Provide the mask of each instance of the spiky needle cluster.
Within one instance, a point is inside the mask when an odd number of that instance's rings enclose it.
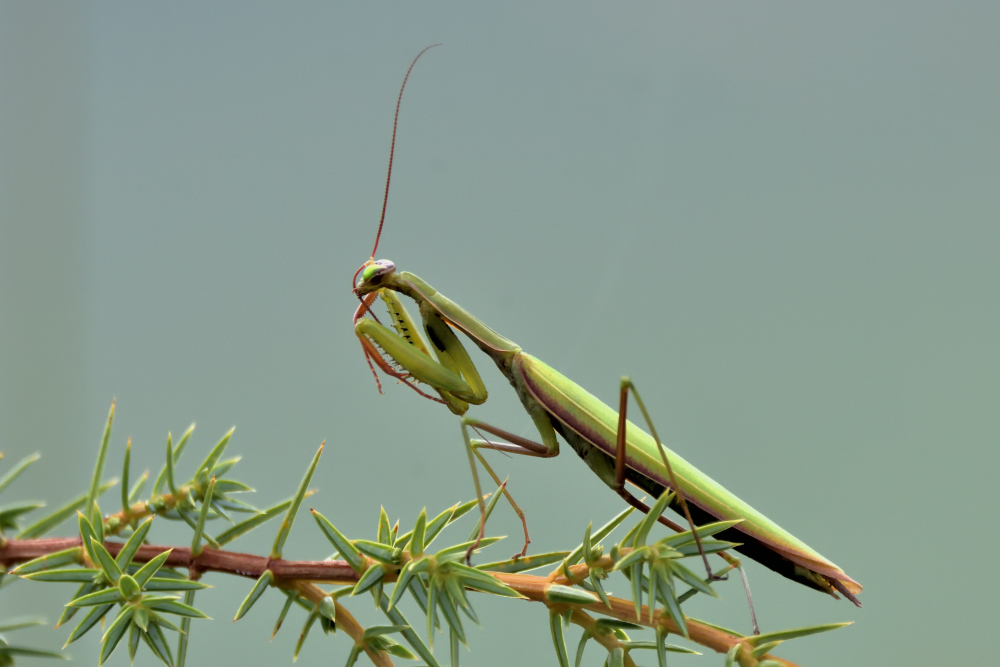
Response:
[[[530,600],[544,605],[559,666],[571,665],[565,630],[570,623],[582,629],[573,664],[583,665],[584,649],[591,641],[604,649],[596,664],[618,667],[634,665],[632,653],[651,650],[662,667],[669,652],[695,653],[693,649],[666,642],[671,634],[724,655],[725,665],[772,667],[791,664],[769,654],[783,641],[845,626],[835,623],[749,637],[686,617],[682,605],[697,593],[717,596],[709,580],[703,580],[682,562],[698,553],[695,535],[688,531],[651,541],[656,517],[670,501],[668,493],[605,554],[601,543],[631,515],[629,508],[595,531],[589,525],[576,549],[471,566],[465,556],[480,534],[478,521],[465,540],[431,551],[443,531],[478,505],[478,498],[449,508],[430,519],[422,509],[411,531],[401,534],[382,509],[375,540],[348,539],[321,512],[311,510],[319,529],[336,549],[338,558],[321,561],[286,561],[281,554],[322,452],[321,444],[292,498],[262,511],[232,496],[253,489],[227,476],[239,458],[222,459],[233,431],[224,434],[186,483],[178,483],[176,467],[192,433],[190,427],[175,446],[168,434],[165,463],[144,500],[148,474],[129,487],[130,443],[125,448],[120,512],[104,516],[97,501],[117,480],[103,481],[115,408],[111,407],[88,491],[22,530],[19,520],[43,504],[23,502],[0,506],[0,564],[22,580],[72,583],[78,585],[56,624],[61,626],[86,610],[69,635],[67,646],[103,623],[98,661],[101,665],[125,639],[132,659],[142,644],[166,665],[185,665],[192,620],[208,618],[193,605],[204,572],[219,572],[256,580],[234,616],[240,620],[269,589],[278,589],[284,598],[273,632],[277,632],[294,606],[306,613],[295,656],[317,623],[326,634],[341,629],[352,641],[346,664],[352,666],[363,653],[374,665],[392,666],[392,658],[417,659],[432,667],[440,665],[433,651],[434,635],[446,629],[450,664],[457,667],[468,636],[462,616],[479,625],[469,593]],[[267,557],[227,551],[224,545],[282,514],[283,518]],[[147,543],[154,517],[186,522],[194,532],[190,545],[169,547]],[[387,618],[388,624],[364,628],[344,605],[345,599],[368,594]],[[65,657],[62,653],[11,645],[0,634],[0,667],[8,667],[21,657]],[[703,550],[710,553],[730,549],[734,544],[711,538],[734,522],[721,522],[697,528]],[[603,581],[618,572],[630,583],[631,599],[615,598],[606,593]],[[399,605],[409,597],[426,620],[424,637],[404,616]],[[74,538],[41,537],[75,514],[78,532]],[[33,454],[0,477],[1,492],[39,457]],[[0,633],[39,623],[37,619],[0,620]],[[207,520],[222,518],[230,526],[213,537],[205,529]],[[650,628],[652,640],[633,640],[628,633]],[[502,494],[502,484],[487,502],[487,518]],[[477,552],[503,539],[488,536],[479,542]],[[546,566],[552,569],[545,575],[525,574]],[[236,523],[230,513],[249,515]],[[169,632],[178,633],[175,642],[168,641]]]

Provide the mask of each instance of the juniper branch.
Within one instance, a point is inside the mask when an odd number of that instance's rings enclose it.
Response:
[[[164,566],[184,568],[197,577],[206,572],[217,572],[256,580],[267,571],[274,573],[274,587],[295,591],[316,605],[328,594],[314,584],[355,585],[360,577],[348,563],[342,560],[301,561],[278,559],[233,551],[204,548],[199,556],[193,556],[189,547],[180,546],[142,545],[136,553],[132,561],[144,563],[169,550]],[[643,605],[640,618],[636,619],[633,601],[609,596],[610,609],[600,602],[576,607],[570,621],[585,628],[592,628],[594,620],[581,612],[585,610],[652,628],[662,625],[669,633],[680,635],[681,631],[671,618],[657,609],[650,620],[648,607]],[[28,540],[11,539],[0,551],[0,564],[7,567],[82,545],[80,538],[41,538]],[[553,583],[569,584],[573,582],[560,574],[557,568],[554,577],[486,571],[499,581],[529,600],[552,606],[546,599],[546,589]],[[689,618],[687,625],[690,640],[723,655],[746,639]],[[364,630],[341,604],[336,601],[338,628],[344,629],[357,643]],[[772,660],[787,667],[796,667],[795,664],[769,654],[755,659],[746,648],[738,655],[738,663],[744,667],[753,667],[760,660]],[[583,580],[590,566],[583,564],[571,567],[575,581]],[[112,556],[117,556],[124,544],[116,541],[105,541],[105,547]],[[594,637],[604,646],[614,648],[615,644],[611,639]],[[611,558],[605,555],[598,564],[611,568]],[[374,651],[368,653],[376,665],[391,664],[379,661]],[[385,581],[394,581],[396,576],[389,574]]]

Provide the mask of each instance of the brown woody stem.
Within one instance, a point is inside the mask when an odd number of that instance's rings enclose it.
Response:
[[[133,558],[133,562],[146,562],[165,551],[171,550],[165,566],[185,568],[196,578],[205,572],[220,572],[257,580],[267,569],[274,574],[276,587],[296,592],[317,604],[328,594],[314,584],[318,582],[339,585],[353,585],[360,578],[345,561],[292,561],[205,547],[200,555],[193,557],[189,547],[172,547],[143,544]],[[609,596],[610,609],[602,603],[576,606],[571,621],[585,628],[591,627],[595,621],[583,612],[587,611],[650,627],[660,625],[670,633],[680,636],[680,630],[669,616],[656,611],[650,623],[648,608],[643,605],[640,618],[636,620],[633,601]],[[60,551],[81,546],[80,538],[43,538],[24,540],[10,539],[0,550],[0,565],[7,567]],[[489,572],[502,583],[527,598],[548,605],[545,588],[553,583],[572,584],[567,578]],[[686,622],[690,640],[702,646],[723,654],[745,639],[690,618]],[[337,625],[358,643],[364,629],[340,603],[336,602]],[[749,646],[743,645],[736,659],[742,667],[752,667],[765,658],[789,667],[797,667],[792,663],[768,654],[758,659],[753,657]],[[376,665],[387,667],[392,664],[384,653],[365,650]],[[574,582],[587,576],[588,565],[576,565],[571,568]],[[116,556],[124,545],[120,542],[106,541],[105,545],[111,555]],[[613,566],[611,559],[606,556],[594,564],[609,569]],[[614,648],[613,643],[597,640],[603,645]]]

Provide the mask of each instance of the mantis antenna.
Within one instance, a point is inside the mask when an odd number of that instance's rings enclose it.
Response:
[[[422,55],[430,49],[442,45],[438,43],[426,47],[420,51],[409,65],[398,94],[394,118],[389,160],[383,203],[380,220],[377,231],[375,242],[370,259],[357,270],[352,278],[352,291],[356,285],[357,275],[367,266],[373,262],[379,243],[381,233],[384,223],[386,212],[391,176],[400,107],[404,89],[408,79],[415,65]]]

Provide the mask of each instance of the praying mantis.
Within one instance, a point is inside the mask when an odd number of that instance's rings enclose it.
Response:
[[[739,544],[735,550],[796,582],[832,595],[842,594],[858,606],[862,586],[829,560],[661,444],[641,398],[628,378],[622,378],[617,411],[512,341],[504,337],[412,273],[397,270],[393,261],[374,259],[384,222],[400,103],[408,76],[427,46],[411,63],[399,92],[382,216],[371,256],[352,276],[352,289],[361,302],[353,318],[354,328],[378,384],[376,367],[426,398],[443,404],[462,418],[462,428],[477,489],[479,485],[473,453],[486,465],[479,448],[543,458],[555,457],[559,452],[558,433],[601,479],[632,506],[647,512],[648,508],[625,487],[626,480],[656,498],[668,488],[675,493],[670,505],[684,515],[692,527],[714,521],[741,520],[715,537]],[[485,403],[488,393],[475,365],[455,331],[466,335],[505,375],[537,429],[540,443],[466,416],[469,406]],[[626,413],[630,392],[644,416],[649,433],[627,420]],[[370,309],[376,297],[381,296],[389,311],[393,329],[379,323]],[[410,318],[399,295],[410,298],[419,308],[421,325]],[[504,443],[470,438],[469,429],[503,438]],[[423,329],[436,356],[431,355],[418,330]],[[682,528],[662,515],[658,520],[676,530]],[[437,396],[425,391],[415,383],[427,385]]]

